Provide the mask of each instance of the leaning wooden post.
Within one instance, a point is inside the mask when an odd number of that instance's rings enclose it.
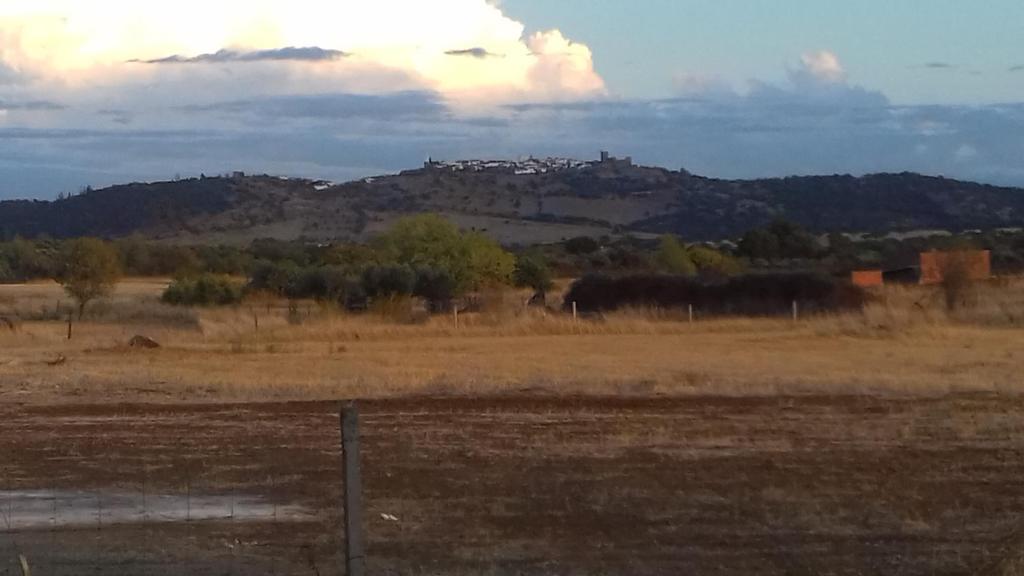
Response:
[[[359,417],[358,408],[354,402],[342,409],[341,418],[343,454],[344,492],[344,516],[346,536],[345,552],[347,576],[365,576],[365,554],[363,545],[360,458],[359,435]]]
[[[456,304],[457,305],[453,305],[453,309],[454,325],[455,329],[458,330],[460,326],[458,305]]]
[[[73,311],[69,311],[68,318],[67,340],[71,340],[73,335]]]
[[[573,316],[574,321],[578,321],[579,317],[578,312],[578,303],[574,301],[572,304]]]
[[[21,568],[22,576],[31,576],[32,573],[27,558],[23,555],[19,555],[20,566]]]
[[[792,304],[792,313],[793,321],[795,322],[799,321],[799,304],[795,299]]]
[[[694,308],[692,304],[688,305],[689,323],[693,324],[694,320]]]

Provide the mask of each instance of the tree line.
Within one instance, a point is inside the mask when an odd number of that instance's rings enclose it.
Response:
[[[726,279],[751,271],[806,270],[843,275],[853,268],[890,266],[913,262],[919,252],[931,249],[985,248],[993,251],[994,266],[1004,271],[1024,270],[1024,232],[1002,231],[911,238],[869,237],[856,240],[841,234],[818,236],[782,219],[750,231],[733,244],[691,245],[670,234],[657,238],[572,238],[556,244],[508,249],[479,233],[464,231],[438,215],[422,215],[401,219],[388,231],[366,243],[322,245],[298,241],[258,240],[245,247],[169,245],[134,236],[108,241],[93,239],[56,240],[47,238],[0,241],[0,284],[48,278],[60,281],[82,306],[106,293],[120,275],[175,278],[164,299],[169,303],[187,305],[219,305],[239,302],[246,294],[259,293],[281,298],[332,301],[351,308],[363,307],[367,301],[412,296],[422,298],[435,310],[446,309],[454,299],[490,286],[528,287],[543,297],[555,277],[579,277],[591,274],[661,274],[704,279]]]

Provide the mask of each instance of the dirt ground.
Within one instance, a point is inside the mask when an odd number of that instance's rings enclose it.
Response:
[[[707,575],[1011,574],[1024,560],[1024,457],[1024,398],[973,394],[928,399],[866,396],[643,399],[560,398],[422,399],[382,400],[363,405],[364,479],[370,574]],[[217,521],[0,531],[0,575],[18,574],[17,555],[24,554],[38,574],[310,574],[341,574],[341,479],[337,403],[217,405],[0,406],[0,495],[22,490],[220,494],[265,497],[283,506],[300,505],[316,512],[313,520]]]

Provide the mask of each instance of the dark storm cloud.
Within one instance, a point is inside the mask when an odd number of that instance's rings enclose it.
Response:
[[[285,47],[277,49],[254,51],[221,50],[215,53],[203,54],[192,57],[174,55],[163,58],[150,60],[133,60],[130,62],[149,64],[187,64],[284,61],[317,62],[340,60],[348,55],[344,52],[316,47]]]
[[[446,51],[445,54],[449,56],[464,57],[470,57],[480,59],[484,59],[496,57],[500,57],[502,55],[491,52],[484,48],[480,47],[476,47],[472,48]]]
[[[45,100],[29,100],[25,101],[11,100],[6,100],[0,97],[0,109],[9,110],[36,111],[54,111],[65,110],[66,106],[53,102]]]
[[[660,100],[596,100],[512,105],[473,115],[452,111],[438,94],[420,91],[371,95],[345,93],[254,98],[169,109],[107,110],[96,115],[105,123],[90,130],[46,130],[28,127],[0,128],[0,195],[50,196],[81,186],[239,170],[341,181],[416,167],[427,158],[458,158],[540,156],[595,157],[600,148],[631,156],[644,164],[686,169],[705,176],[732,178],[817,174],[913,171],[1000,184],[1024,185],[1024,104],[969,106],[894,106],[883,94],[843,82],[796,76],[781,84],[753,83],[746,93],[716,91]],[[183,129],[153,130],[154,117]],[[131,126],[120,126],[108,120],[133,115]],[[3,184],[31,180],[31,188]]]
[[[584,150],[597,144],[631,154],[642,162],[671,167],[684,167],[699,174],[740,178],[797,174],[890,172],[912,171],[1007,184],[1024,185],[1024,169],[1017,160],[1024,155],[1024,105],[963,107],[951,106],[892,106],[884,97],[855,94],[838,97],[833,105],[826,105],[822,99],[806,101],[762,97],[761,92],[739,98],[618,102],[559,105],[516,106],[513,125],[547,125],[564,133],[563,146]]]
[[[245,114],[268,118],[328,118],[333,119],[356,118],[387,120],[413,117],[426,118],[439,118],[446,114],[446,108],[437,94],[423,91],[409,91],[383,95],[346,94],[303,95],[272,97],[187,106],[182,109],[192,113],[210,113]]]

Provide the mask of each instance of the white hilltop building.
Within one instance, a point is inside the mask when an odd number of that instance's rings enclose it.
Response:
[[[567,158],[551,157],[540,159],[531,157],[519,160],[474,160],[436,161],[431,158],[424,165],[424,169],[452,172],[497,172],[520,175],[532,175],[583,169],[595,166],[610,165],[621,167],[633,167],[632,157],[621,159],[613,157],[606,151],[601,151],[599,161],[585,161]]]

